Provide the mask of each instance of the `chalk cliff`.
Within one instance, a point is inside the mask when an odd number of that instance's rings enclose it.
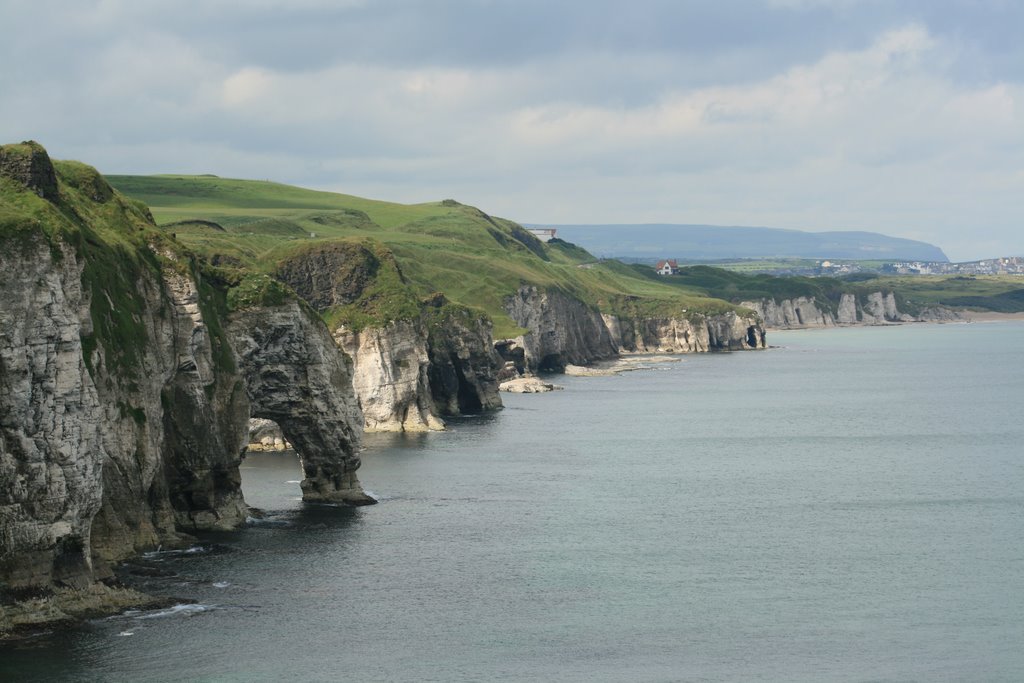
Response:
[[[333,320],[332,329],[335,341],[353,359],[353,383],[363,412],[366,431],[419,431],[444,429],[444,417],[475,413],[500,407],[496,377],[501,362],[493,348],[490,323],[486,317],[445,300],[440,294],[422,300],[414,294],[392,253],[384,246],[368,241],[337,240],[313,245],[290,256],[280,264],[274,276],[294,289],[303,299]]]
[[[606,325],[600,311],[557,289],[546,290],[532,285],[525,285],[505,301],[506,311],[515,323],[526,329],[527,333],[503,345],[507,348],[513,346],[522,349],[527,367],[532,371],[563,371],[566,365],[586,365],[594,361],[614,357],[619,350]]]
[[[857,294],[849,292],[838,294],[836,300],[819,301],[812,297],[801,297],[790,299],[763,299],[755,301],[744,301],[741,305],[756,311],[768,328],[785,329],[827,327],[839,325],[881,325],[905,322],[940,321],[961,319],[957,312],[940,307],[929,307],[912,314],[899,310],[897,299],[893,292],[877,291]]]
[[[247,439],[250,414],[275,419],[301,456],[305,473],[303,488],[306,499],[370,503],[355,475],[362,419],[351,385],[351,366],[317,315],[278,287],[273,296],[233,296],[248,284],[205,269],[153,225],[147,209],[114,192],[93,168],[70,162],[52,163],[40,145],[25,143],[0,148],[0,191],[6,211],[0,215],[0,399],[0,605],[27,592],[85,586],[109,573],[110,564],[147,548],[182,543],[190,530],[232,528],[246,518],[238,470]]]
[[[528,331],[516,339],[498,341],[496,347],[506,363],[506,376],[542,371],[563,371],[566,365],[586,365],[595,361],[612,358],[622,353],[693,353],[761,349],[765,348],[765,335],[757,316],[744,316],[731,310],[720,314],[643,315],[639,314],[619,315],[604,313],[559,290],[546,291],[534,286],[523,286],[506,303],[506,309],[514,321]]]
[[[367,432],[443,430],[444,424],[439,418],[431,396],[428,374],[429,357],[426,332],[417,320],[397,320],[384,325],[353,329],[347,325],[338,325],[333,334],[338,344],[353,360],[355,369],[353,383],[362,408]]]

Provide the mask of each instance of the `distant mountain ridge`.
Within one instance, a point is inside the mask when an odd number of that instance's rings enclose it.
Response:
[[[671,258],[682,259],[791,258],[880,260],[906,260],[948,262],[948,258],[939,247],[925,242],[860,231],[812,232],[777,228],[675,224],[607,224],[603,225],[575,224],[569,225],[527,224],[531,227],[556,228],[558,238],[575,243],[598,256],[649,259]]]

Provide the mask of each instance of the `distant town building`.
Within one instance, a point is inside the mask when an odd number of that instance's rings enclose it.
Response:
[[[671,260],[665,260],[659,261],[655,267],[656,272],[660,275],[671,275],[679,273],[679,268],[676,260],[669,259]]]
[[[556,237],[556,229],[552,228],[547,229],[539,228],[532,228],[527,230],[538,239],[544,242],[547,242]]]

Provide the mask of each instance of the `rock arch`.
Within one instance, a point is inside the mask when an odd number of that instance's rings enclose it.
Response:
[[[323,323],[315,319],[295,301],[280,306],[243,311],[232,315],[228,330],[234,346],[250,403],[250,416],[272,420],[278,424],[285,439],[292,444],[301,461],[304,477],[301,485],[304,500],[339,502],[361,505],[377,502],[362,490],[356,475],[360,462],[357,451],[362,429],[362,416],[351,384],[352,374],[350,361],[335,344]]]

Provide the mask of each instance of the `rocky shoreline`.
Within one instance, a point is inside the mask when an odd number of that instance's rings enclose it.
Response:
[[[964,312],[938,306],[927,307],[913,314],[901,311],[894,292],[875,291],[865,294],[842,293],[836,300],[819,301],[814,297],[799,297],[791,299],[764,299],[753,301],[743,301],[741,305],[754,311],[762,321],[766,329],[800,329],[832,327],[885,325],[915,322],[956,322],[965,320]]]

